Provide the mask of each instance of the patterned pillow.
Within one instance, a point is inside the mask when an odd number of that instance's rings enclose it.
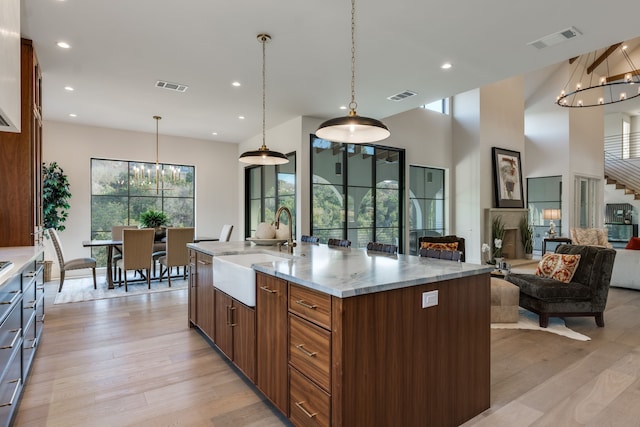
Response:
[[[581,256],[582,255],[547,253],[542,258],[537,267],[535,274],[542,277],[551,278],[566,283],[570,282],[578,266]]]
[[[591,228],[587,229],[583,229],[577,228],[575,231],[575,239],[577,244],[584,245],[599,245],[599,230]]]
[[[458,242],[445,243],[423,242],[421,244],[421,248],[440,250],[458,250]]]

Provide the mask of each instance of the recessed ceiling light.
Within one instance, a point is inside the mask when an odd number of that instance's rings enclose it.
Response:
[[[77,117],[77,114],[73,113],[70,113],[69,116],[72,117]]]
[[[346,110],[347,108],[347,107],[343,105],[344,106],[340,106],[340,110]]]
[[[74,88],[70,86],[66,86],[63,88],[67,91],[74,91]]]
[[[441,65],[442,70],[443,69],[448,69],[452,68],[452,64],[448,62],[447,62]]]
[[[212,132],[212,135],[217,136],[218,134],[218,132]]]
[[[241,85],[241,83],[237,81],[233,81],[235,82],[232,82],[232,86],[236,87],[240,87]]]
[[[245,119],[245,116],[240,115],[239,117],[238,115],[238,119],[243,120]]]
[[[63,41],[60,41],[56,43],[57,46],[64,49],[69,49],[71,46],[67,43]]]

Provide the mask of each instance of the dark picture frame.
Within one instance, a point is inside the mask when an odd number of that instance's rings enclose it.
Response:
[[[521,163],[520,152],[494,147],[492,148],[495,200],[495,207],[500,208],[524,208],[524,197],[522,177],[522,167]]]

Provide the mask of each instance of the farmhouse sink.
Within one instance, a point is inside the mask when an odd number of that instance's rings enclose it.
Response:
[[[284,261],[289,261],[289,259],[272,255],[260,253],[253,254],[240,254],[236,255],[214,256],[213,261],[214,286],[237,300],[250,307],[255,307],[255,270],[251,269],[253,264],[270,263]]]

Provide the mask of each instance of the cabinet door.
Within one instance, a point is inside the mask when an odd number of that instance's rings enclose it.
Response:
[[[257,369],[256,384],[263,392],[284,414],[288,415],[288,401],[287,346],[287,282],[283,280],[261,273],[256,273],[256,303]]]
[[[188,319],[189,327],[193,327],[196,323],[197,311],[197,276],[198,272],[197,265],[197,252],[193,250],[190,250],[190,256],[189,267],[190,271],[188,281],[189,281],[188,296]]]
[[[233,359],[233,345],[232,314],[232,298],[223,292],[215,289],[215,330],[214,341],[216,345],[229,359]]]
[[[212,257],[209,255],[198,253],[197,261],[198,265],[197,270],[198,274],[196,279],[197,283],[196,288],[197,292],[196,303],[197,307],[196,312],[196,322],[199,327],[212,341],[214,337],[214,299],[213,276],[213,270]]]
[[[232,318],[233,332],[233,358],[234,362],[245,374],[252,382],[255,382],[256,345],[255,342],[256,338],[255,331],[255,310],[239,302],[234,300],[232,310]]]

